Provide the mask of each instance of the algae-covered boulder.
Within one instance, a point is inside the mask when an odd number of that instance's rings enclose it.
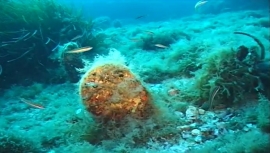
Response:
[[[142,84],[127,67],[123,65],[111,64],[103,64],[105,65],[98,66],[91,69],[84,75],[80,83],[80,96],[82,100],[88,111],[98,117],[102,118],[106,120],[120,120],[129,115],[136,118],[144,118],[150,115],[151,105],[150,101],[151,99],[150,94]]]

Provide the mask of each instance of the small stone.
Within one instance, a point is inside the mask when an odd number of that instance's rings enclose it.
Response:
[[[189,132],[184,131],[180,133],[182,134],[181,135],[183,139],[187,139],[191,138],[191,134],[190,136]]]
[[[246,124],[244,128],[242,129],[246,132],[250,131],[250,129],[254,126],[251,124]]]
[[[214,129],[213,135],[218,136],[220,133],[218,129]]]
[[[196,123],[191,123],[189,126],[194,129],[195,128],[199,125]]]
[[[177,89],[173,89],[173,88],[169,90],[168,91],[168,95],[173,96],[175,96],[179,94],[179,90]]]
[[[246,124],[246,127],[251,128],[253,127],[253,124]]]
[[[197,120],[198,118],[199,113],[198,115],[198,109],[197,108],[193,106],[189,106],[186,111],[186,118],[189,120]]]
[[[77,109],[76,111],[76,115],[80,114],[82,111],[82,109]]]
[[[174,113],[177,117],[181,118],[185,116],[184,113],[183,113],[179,111],[175,111]]]
[[[199,116],[200,115],[201,115],[205,114],[205,110],[203,109],[198,109]]]
[[[190,130],[190,126],[188,125],[184,125],[182,126],[178,126],[177,129],[182,131],[186,130]]]
[[[200,136],[196,136],[194,139],[195,142],[200,143],[202,142],[202,137]]]
[[[249,127],[245,126],[243,129],[243,131],[247,132],[251,129]]]
[[[197,129],[193,129],[191,132],[192,135],[196,136],[201,135],[201,131]]]

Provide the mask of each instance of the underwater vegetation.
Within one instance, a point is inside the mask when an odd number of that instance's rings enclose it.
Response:
[[[51,58],[59,49],[61,45],[70,42],[74,42],[78,43],[78,47],[91,46],[97,49],[99,44],[104,38],[97,34],[92,34],[92,20],[83,18],[81,13],[79,10],[75,11],[71,8],[60,4],[53,0],[44,1],[36,0],[22,1],[24,0],[12,1],[1,1],[0,6],[1,11],[0,14],[0,42],[1,40],[0,49],[0,57],[1,59],[0,64],[3,70],[0,80],[1,88],[8,88],[11,84],[18,83],[28,85],[32,82],[53,83],[57,83],[64,82],[69,79],[63,70],[61,75],[58,71],[63,67],[58,59]],[[70,81],[74,83],[74,78]]]
[[[248,94],[249,96],[256,95],[259,91],[259,93],[263,93],[269,96],[270,88],[269,89],[270,77],[269,60],[264,60],[265,54],[265,49],[261,42],[255,37],[249,34],[242,32],[234,32],[235,34],[239,34],[246,35],[254,39],[258,43],[259,47],[248,48],[243,45],[239,46],[235,51],[234,49],[228,50],[222,50],[217,54],[209,56],[207,63],[203,65],[200,73],[202,73],[197,81],[197,86],[199,89],[201,98],[209,98],[208,103],[204,103],[202,107],[205,109],[210,109],[215,106],[213,106],[213,100],[210,98],[222,99],[223,102],[220,101],[219,104],[223,104],[229,106],[233,104],[239,104]]]

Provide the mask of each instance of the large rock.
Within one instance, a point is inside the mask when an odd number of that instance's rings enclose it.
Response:
[[[105,64],[91,69],[82,77],[80,84],[80,95],[84,105],[86,106],[87,110],[96,116],[104,120],[113,120],[118,121],[122,119],[127,116],[141,119],[145,118],[151,114],[151,110],[152,106],[150,103],[151,99],[149,93],[139,80],[134,76],[126,66],[117,64]]]

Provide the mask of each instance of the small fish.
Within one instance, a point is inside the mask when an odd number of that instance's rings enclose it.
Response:
[[[44,109],[44,107],[38,104],[35,104],[30,101],[23,98],[20,98],[21,101],[35,108],[42,109]]]
[[[208,2],[209,1],[201,0],[197,2],[194,7],[196,11],[200,6],[201,6]]]
[[[75,49],[70,51],[64,52],[67,53],[80,53],[88,51],[92,49],[94,47],[83,47],[81,48]]]
[[[140,19],[146,17],[148,15],[142,15],[135,17],[135,19]]]
[[[161,44],[155,44],[154,46],[165,49],[169,47]]]
[[[2,73],[2,69],[3,71],[1,64],[0,66],[0,76]]]

